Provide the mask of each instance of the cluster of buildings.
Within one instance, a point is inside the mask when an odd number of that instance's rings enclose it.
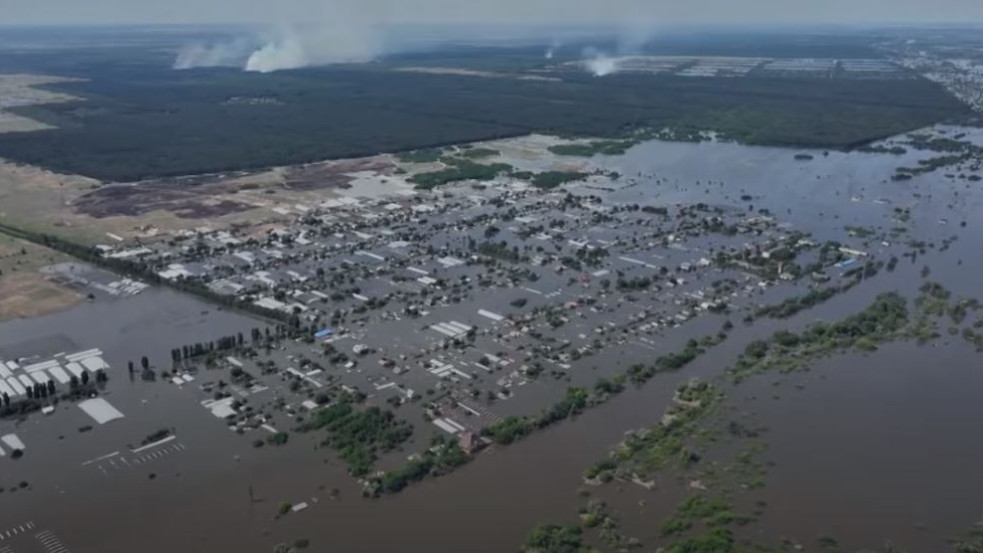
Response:
[[[658,337],[696,317],[749,308],[778,284],[794,286],[818,260],[816,244],[786,224],[766,215],[702,205],[649,206],[611,202],[601,195],[538,190],[517,183],[499,182],[476,187],[463,184],[434,193],[369,200],[351,198],[298,210],[293,224],[216,230],[203,228],[142,246],[136,258],[167,280],[196,282],[220,294],[295,316],[310,337],[265,354],[276,361],[277,371],[266,370],[244,358],[246,371],[290,383],[307,400],[340,386],[420,413],[433,427],[457,438],[511,414],[533,413],[561,398],[569,382],[592,382],[599,373],[585,370],[588,359],[609,359],[605,371],[651,359],[660,352]],[[243,396],[207,404],[220,415],[234,413],[234,402],[253,396],[244,392]],[[297,355],[317,361],[314,369],[298,367]],[[257,388],[261,394],[277,386],[268,380]],[[106,248],[106,256],[126,250],[120,245]]]
[[[97,348],[73,353],[61,353],[44,361],[24,359],[5,361],[0,360],[0,397],[6,396],[13,400],[34,396],[33,390],[38,386],[44,386],[46,397],[49,389],[58,389],[69,386],[74,378],[77,382],[95,378],[98,372],[109,370],[109,365],[102,359],[102,351]]]

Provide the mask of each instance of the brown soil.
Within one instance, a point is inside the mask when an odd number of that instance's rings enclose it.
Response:
[[[204,175],[158,179],[126,184],[108,184],[86,193],[71,203],[77,212],[99,219],[122,216],[137,217],[156,211],[167,211],[182,219],[204,219],[244,212],[270,203],[269,194],[273,192],[307,192],[347,187],[354,178],[349,174],[368,170],[389,175],[394,168],[391,161],[383,155],[369,158],[321,162],[254,173],[239,172],[228,174]]]
[[[370,171],[385,175],[391,175],[394,168],[392,161],[383,156],[365,158],[322,162],[285,168],[283,171],[284,187],[290,190],[319,190],[331,188],[348,187],[354,178],[348,174],[365,171]]]
[[[50,282],[41,275],[35,272],[25,272],[0,278],[0,321],[16,318],[28,318],[52,313],[73,307],[81,301],[81,296],[73,291]]]

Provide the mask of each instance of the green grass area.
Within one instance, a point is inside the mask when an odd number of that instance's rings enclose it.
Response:
[[[476,163],[467,159],[455,159],[441,158],[448,164],[445,168],[436,171],[416,174],[406,180],[411,183],[418,189],[428,190],[445,184],[467,180],[490,180],[502,173],[506,173],[512,171],[512,166],[502,163],[484,164]]]

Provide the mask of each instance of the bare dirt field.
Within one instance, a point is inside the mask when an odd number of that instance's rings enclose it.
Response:
[[[76,305],[82,298],[78,293],[49,281],[40,271],[42,267],[65,260],[64,256],[58,253],[36,245],[0,236],[0,321],[15,318],[27,318],[56,312]]]
[[[264,172],[203,175],[149,180],[136,183],[104,185],[84,194],[73,201],[72,206],[79,212],[99,219],[117,216],[140,216],[156,211],[167,211],[186,219],[207,219],[269,206],[276,203],[275,195],[282,193],[297,201],[310,200],[302,193],[334,190],[348,187],[359,172],[369,171],[381,174],[392,174],[394,164],[384,156],[357,159],[331,161],[272,169]]]
[[[0,321],[16,318],[29,318],[57,312],[74,306],[82,300],[81,296],[75,292],[46,280],[36,273],[23,273],[12,276],[0,278]]]
[[[386,154],[370,157],[329,161],[257,171],[164,178],[131,183],[105,183],[82,176],[58,174],[36,167],[0,160],[0,222],[39,232],[50,233],[85,244],[113,244],[119,241],[165,239],[169,236],[203,227],[214,229],[274,225],[291,221],[300,211],[340,196],[358,196],[372,200],[391,192],[397,195],[412,193],[412,187],[404,179],[415,174],[443,169],[442,163],[402,162]],[[489,147],[501,152],[487,161],[510,163],[521,169],[579,170],[585,160],[574,158],[558,158],[547,151],[548,146],[570,142],[542,134],[473,144],[474,147]]]
[[[348,188],[365,170],[385,175],[396,169],[388,155],[361,159],[332,161],[293,167],[275,168],[263,172],[192,176],[122,184],[105,184],[85,177],[57,174],[35,167],[0,161],[0,221],[33,231],[51,233],[80,242],[92,244],[112,242],[107,234],[125,239],[161,237],[206,225],[212,228],[273,223],[292,219],[286,211],[298,205],[312,205],[334,197],[337,191]]]

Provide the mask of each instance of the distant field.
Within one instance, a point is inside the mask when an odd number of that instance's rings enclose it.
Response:
[[[76,98],[63,94],[59,94],[38,88],[39,85],[57,83],[65,80],[60,78],[31,75],[14,75],[0,75],[0,133],[13,132],[29,132],[50,129],[51,127],[30,119],[8,112],[4,108],[42,104],[52,104],[76,100]]]
[[[937,85],[924,80],[828,79],[758,76],[743,78],[690,78],[673,75],[617,74],[598,79],[580,71],[556,72],[557,80],[526,80],[433,72],[394,71],[397,61],[384,64],[293,71],[262,75],[226,70],[173,71],[155,64],[94,64],[85,69],[90,81],[50,85],[45,88],[86,98],[81,102],[15,108],[12,112],[59,128],[40,132],[0,135],[0,157],[111,181],[258,168],[427,147],[533,133],[613,137],[640,127],[715,130],[740,141],[758,144],[842,148],[968,114],[968,109]],[[457,67],[528,70],[543,61],[527,51],[487,54],[464,66],[467,56],[456,58]],[[414,58],[407,61],[420,66],[424,60]],[[442,66],[452,60],[436,56]]]

